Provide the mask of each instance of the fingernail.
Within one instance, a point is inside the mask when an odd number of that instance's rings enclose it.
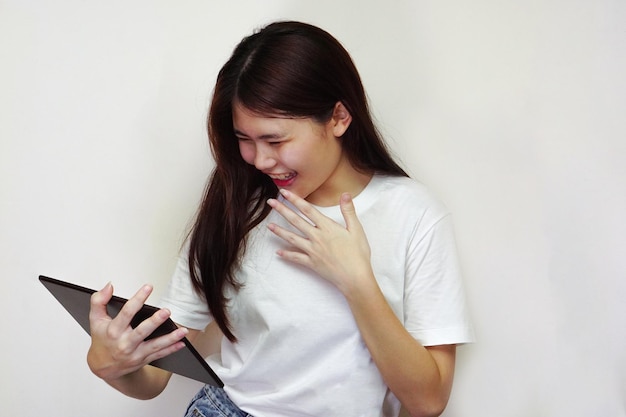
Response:
[[[290,193],[288,190],[284,189],[280,189],[279,191],[283,196],[288,197]]]

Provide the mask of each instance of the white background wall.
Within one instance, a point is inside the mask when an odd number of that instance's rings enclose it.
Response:
[[[176,376],[163,395],[147,403],[124,397],[90,374],[84,360],[89,338],[36,280],[40,273],[98,288],[111,279],[118,295],[129,296],[145,281],[157,285],[156,301],[170,275],[178,249],[212,165],[206,142],[204,120],[215,74],[240,38],[270,20],[288,18],[317,23],[337,36],[350,51],[360,69],[382,129],[410,171],[434,190],[453,211],[478,343],[460,349],[458,373],[447,416],[491,417],[536,416],[626,416],[626,224],[622,218],[626,207],[626,3],[620,0],[442,1],[263,1],[158,1],[0,0],[0,317],[2,321],[0,414],[4,416],[111,416],[180,415],[199,384]]]

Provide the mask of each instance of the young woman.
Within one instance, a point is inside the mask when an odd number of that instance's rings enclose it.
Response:
[[[184,335],[193,342],[207,336],[219,345],[218,351],[206,358],[225,384],[224,390],[206,385],[190,403],[187,416],[368,416],[397,415],[401,403],[413,417],[439,415],[446,405],[452,385],[456,344],[471,341],[449,214],[420,184],[410,179],[390,155],[373,124],[359,75],[347,52],[330,34],[316,27],[298,22],[278,22],[267,26],[241,41],[218,75],[208,120],[209,137],[216,165],[194,225],[159,312],[133,330],[128,321],[147,298],[152,287],[144,286],[113,321],[104,308],[114,289],[109,285],[92,297],[92,343],[87,360],[93,372],[121,392],[137,398],[150,398],[162,392],[171,375],[145,364],[180,349]],[[169,316],[182,327],[168,335],[145,342],[144,338]]]

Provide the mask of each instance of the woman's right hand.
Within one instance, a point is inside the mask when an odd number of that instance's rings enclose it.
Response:
[[[148,285],[143,286],[123,307],[114,319],[109,316],[106,307],[113,294],[113,286],[109,283],[103,289],[91,295],[91,305],[89,317],[90,322],[91,344],[87,357],[88,364],[92,372],[99,377],[110,383],[125,376],[133,373],[153,361],[166,356],[184,347],[182,340],[188,333],[187,328],[179,328],[166,335],[146,341],[147,337],[171,315],[167,309],[161,309],[133,329],[130,324],[132,318],[141,308],[152,291],[152,287]]]

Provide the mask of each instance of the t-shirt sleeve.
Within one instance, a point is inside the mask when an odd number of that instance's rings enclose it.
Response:
[[[204,297],[196,292],[192,284],[189,269],[186,249],[179,256],[173,275],[166,291],[162,297],[160,303],[160,307],[171,310],[171,319],[178,324],[193,329],[200,330],[204,330],[209,323],[213,320]]]
[[[454,236],[451,216],[447,214],[437,219],[422,232],[418,226],[411,239],[406,266],[406,274],[404,300],[404,312],[405,328],[424,346],[451,344],[459,344],[473,342],[474,336],[468,313]]]

